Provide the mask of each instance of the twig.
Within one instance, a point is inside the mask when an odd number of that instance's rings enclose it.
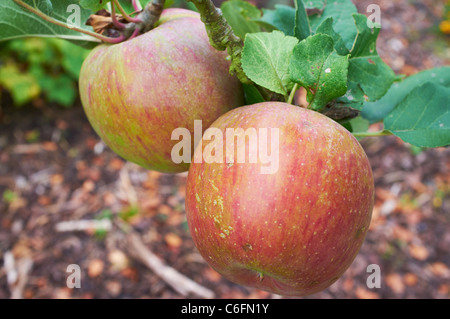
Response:
[[[11,293],[11,299],[23,299],[23,291],[25,287],[28,280],[28,277],[33,265],[33,261],[30,257],[26,256],[21,258],[16,262],[13,254],[10,250],[4,254],[4,267],[6,271],[7,275],[7,280]]]
[[[77,220],[60,222],[55,225],[55,230],[58,232],[84,231],[89,230],[101,230],[110,231],[112,228],[112,222],[107,218],[99,220]]]
[[[119,176],[119,190],[131,206],[138,206],[138,196],[136,191],[132,184],[129,174],[128,167],[129,163],[126,163],[120,171]]]
[[[163,280],[175,290],[186,298],[190,294],[194,294],[200,297],[209,299],[214,298],[214,292],[202,286],[183,275],[171,267],[164,264],[161,259],[148,249],[141,240],[139,236],[134,232],[130,232],[127,236],[127,240],[129,251],[155,273],[160,278]]]

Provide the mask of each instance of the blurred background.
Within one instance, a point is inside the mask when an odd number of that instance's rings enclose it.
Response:
[[[194,297],[237,298],[284,298],[262,291],[239,286],[224,279],[205,263],[193,245],[186,222],[184,208],[186,174],[168,175],[145,170],[118,157],[105,146],[91,128],[83,112],[78,95],[77,79],[81,65],[89,51],[63,40],[28,38],[0,43],[0,298],[177,298]],[[326,290],[306,298],[450,298],[450,148],[424,149],[413,147],[392,136],[362,140],[372,166],[377,188],[372,222],[364,245],[350,268],[336,283]],[[440,0],[371,0],[354,2],[360,12],[365,14],[368,4],[375,3],[381,7],[381,30],[377,44],[378,53],[396,73],[410,75],[426,69],[450,64],[450,2]],[[368,264],[379,264],[381,272],[381,287],[371,289],[366,285]],[[67,288],[68,268],[72,264],[79,265],[81,273],[80,288]],[[276,3],[291,4],[291,1],[255,0],[250,2],[269,9]],[[167,278],[168,271],[174,270],[180,275],[178,289]],[[199,286],[189,290],[190,279]]]

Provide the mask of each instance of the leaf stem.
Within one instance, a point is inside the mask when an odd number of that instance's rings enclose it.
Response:
[[[295,83],[292,90],[291,91],[287,101],[285,101],[289,104],[293,104],[294,99],[295,95],[295,94],[299,88],[299,84],[297,83]]]
[[[112,21],[114,25],[115,26],[120,29],[124,29],[126,25],[118,21],[116,14],[116,11],[115,6],[113,3],[111,6],[111,15]]]
[[[128,21],[129,22],[135,23],[139,23],[143,22],[138,18],[135,18],[131,17],[128,15],[120,4],[118,0],[111,0],[113,1],[112,6],[114,6],[115,5],[120,12],[124,19]]]
[[[142,10],[141,4],[136,0],[132,0],[132,4],[135,11],[139,11]]]
[[[380,130],[382,131],[370,132],[357,132],[351,133],[356,137],[373,137],[386,136],[393,135],[393,133],[391,131],[387,130]]]

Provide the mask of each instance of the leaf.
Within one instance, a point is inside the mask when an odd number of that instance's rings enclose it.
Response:
[[[49,14],[51,14],[53,10],[53,6],[51,1],[49,0],[37,0],[36,3],[37,8],[48,15]]]
[[[243,39],[247,33],[253,33],[262,31],[259,25],[255,20],[258,20],[261,16],[261,12],[258,8],[251,4],[247,2],[240,0],[230,0],[222,3],[221,8],[223,14],[225,18],[228,22],[236,35]]]
[[[295,16],[295,23],[294,34],[300,41],[308,37],[311,33],[311,29],[309,23],[308,17],[306,11],[303,1],[304,0],[295,0],[296,13]]]
[[[248,34],[245,39],[242,55],[242,66],[245,73],[253,82],[270,90],[276,93],[287,95],[290,90],[293,86],[289,76],[289,62],[294,46],[299,42],[296,38],[284,35],[281,31],[274,31],[270,33],[265,32]]]
[[[382,98],[377,101],[364,103],[361,115],[372,123],[380,121],[384,119],[414,88],[428,82],[435,83],[446,87],[450,87],[450,66],[445,66],[443,67],[435,68],[423,71],[408,77],[402,81],[393,83],[387,93]]]
[[[445,87],[434,83],[428,82],[420,86],[415,87],[397,106],[384,120],[384,127],[395,135],[399,137],[404,141],[413,145],[423,147],[437,147],[450,145],[450,88]]]
[[[245,97],[246,105],[257,104],[255,103],[265,102],[265,100],[261,94],[255,86],[243,83],[242,84],[242,85],[244,92]]]
[[[344,41],[343,41],[341,36],[337,33],[335,31],[333,27],[333,19],[334,18],[330,17],[326,19],[316,28],[316,33],[319,33],[326,34],[333,38],[334,42],[334,46],[339,55],[345,55],[350,54],[350,52],[345,45]]]
[[[305,7],[308,9],[320,9],[324,8],[325,4],[326,4],[326,0],[305,0],[304,3]]]
[[[348,91],[344,97],[339,101],[344,103],[353,104],[352,107],[361,110],[364,102],[369,101],[375,101],[381,98],[388,90],[396,77],[392,69],[387,65],[383,61],[379,56],[376,50],[376,41],[380,28],[370,29],[367,24],[367,17],[362,14],[354,14],[353,18],[358,31],[353,44],[349,61],[348,78]]]
[[[58,26],[46,21],[24,8],[18,5],[13,1],[0,1],[0,41],[12,39],[20,37],[56,37],[69,40],[80,41],[99,42],[94,38],[69,29]],[[48,2],[53,6],[49,16],[63,23],[74,23],[81,28],[92,31],[92,29],[84,24],[92,12],[89,10],[82,8],[72,0],[59,0],[51,2],[48,0],[45,8],[50,9]],[[22,1],[34,7],[33,0],[27,0]],[[42,2],[38,2],[42,5],[37,7],[43,9]]]
[[[39,84],[37,80],[32,74],[20,72],[17,65],[13,63],[8,63],[0,66],[0,85],[6,88],[11,94],[15,104],[19,106],[23,105],[28,102],[37,97],[38,97],[41,91]]]
[[[96,12],[104,8],[106,4],[110,2],[112,0],[79,0],[79,3],[83,8],[88,9],[94,12]]]
[[[333,40],[330,36],[323,34],[317,34],[307,38],[296,45],[294,49],[290,64],[290,72],[291,80],[301,85],[307,89],[308,93],[308,102],[310,102],[310,107],[315,110],[319,110],[325,106],[328,102],[344,94],[347,90],[347,78],[348,56],[342,56],[338,55],[335,49]]]
[[[355,25],[352,18],[352,14],[357,13],[357,9],[351,0],[327,0],[325,7],[321,15],[313,15],[309,17],[312,32],[315,32],[318,26],[329,17],[333,18],[333,27],[336,32],[341,36],[344,43],[347,48],[351,50],[356,34],[356,30]]]
[[[256,21],[265,26],[269,26],[273,29],[281,31],[286,35],[290,36],[294,36],[295,20],[296,14],[296,10],[292,7],[289,6],[276,4],[274,10],[262,9],[264,15]]]
[[[352,119],[348,122],[351,126],[351,132],[366,132],[369,128],[369,122],[361,116],[358,116]]]
[[[375,28],[371,29],[368,25],[366,16],[358,13],[359,14],[353,14],[352,16],[357,29],[357,34],[353,43],[351,51],[351,58],[358,57],[372,57],[378,55],[376,48],[376,42],[380,29],[381,28]]]

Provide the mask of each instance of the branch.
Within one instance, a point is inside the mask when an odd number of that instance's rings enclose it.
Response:
[[[239,37],[235,35],[231,27],[222,14],[221,10],[215,6],[211,0],[187,0],[194,4],[200,13],[202,22],[204,23],[212,46],[218,50],[222,51],[227,50],[231,58],[230,72],[236,75],[241,82],[247,84],[254,84],[245,74],[242,68],[241,62],[241,58],[243,47],[243,42]]]

